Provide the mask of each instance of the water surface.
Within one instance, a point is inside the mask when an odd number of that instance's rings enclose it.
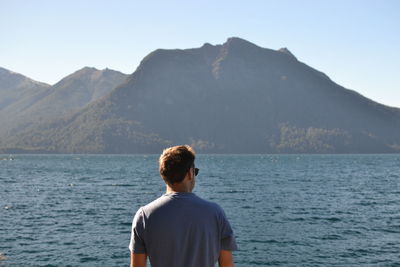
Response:
[[[399,254],[400,248],[400,155],[198,155],[197,165],[200,169],[195,194],[218,203],[223,207],[234,229],[239,248],[235,255],[235,266],[326,266],[393,265],[400,264]],[[0,160],[0,253],[8,259],[0,261],[1,266],[127,266],[129,262],[128,246],[132,218],[137,209],[164,193],[164,185],[158,174],[157,155],[15,155],[13,160]],[[8,159],[10,155],[1,155],[0,159]]]

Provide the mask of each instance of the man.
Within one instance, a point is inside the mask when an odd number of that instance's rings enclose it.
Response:
[[[145,267],[148,256],[152,267],[214,267],[217,261],[221,267],[233,267],[232,251],[237,249],[233,232],[224,212],[217,204],[201,199],[192,192],[199,169],[195,167],[195,151],[189,146],[184,146],[177,146],[165,149],[159,159],[159,171],[166,184],[166,193],[157,199],[138,210],[133,220],[131,238],[129,247],[131,252],[131,267]]]

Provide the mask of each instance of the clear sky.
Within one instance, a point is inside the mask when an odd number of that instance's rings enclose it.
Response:
[[[158,1],[84,0],[0,0],[0,66],[22,74],[39,81],[53,84],[69,74],[85,66],[95,67],[101,69],[108,67],[129,74],[135,70],[142,58],[157,48],[188,48],[199,47],[205,43],[218,44],[224,43],[228,37],[237,36],[263,47],[274,49],[286,47],[302,62],[325,73],[335,82],[347,88],[352,89],[374,100],[387,105],[400,107],[400,0],[250,0],[246,1],[224,0],[162,0]]]

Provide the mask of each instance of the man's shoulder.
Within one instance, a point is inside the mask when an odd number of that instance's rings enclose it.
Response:
[[[204,199],[194,194],[193,198],[194,212],[198,212],[204,215],[209,214],[207,215],[213,217],[217,218],[220,218],[224,216],[224,212],[220,205],[216,203],[209,200]]]
[[[202,198],[197,196],[197,195],[194,196],[198,199],[199,203],[204,204],[202,205],[209,206],[207,207],[220,211],[218,210],[222,210],[222,208],[216,203]]]
[[[170,199],[166,198],[166,195],[163,195],[155,199],[147,204],[141,207],[140,210],[145,213],[146,213],[152,210],[157,209],[157,208],[162,206],[166,204],[169,200]]]
[[[223,212],[222,208],[216,203],[202,198],[193,193],[187,193],[181,194],[165,194],[156,199],[144,206],[139,209],[146,215],[148,215],[153,212],[160,209],[164,209],[170,207],[172,208],[176,206],[183,205],[189,205],[196,209],[207,210],[212,211],[218,214]]]

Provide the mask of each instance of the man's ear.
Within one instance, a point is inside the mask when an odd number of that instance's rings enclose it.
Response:
[[[194,175],[193,174],[193,170],[191,167],[188,172],[187,171],[186,176],[188,176],[188,179],[189,181],[193,179]]]

